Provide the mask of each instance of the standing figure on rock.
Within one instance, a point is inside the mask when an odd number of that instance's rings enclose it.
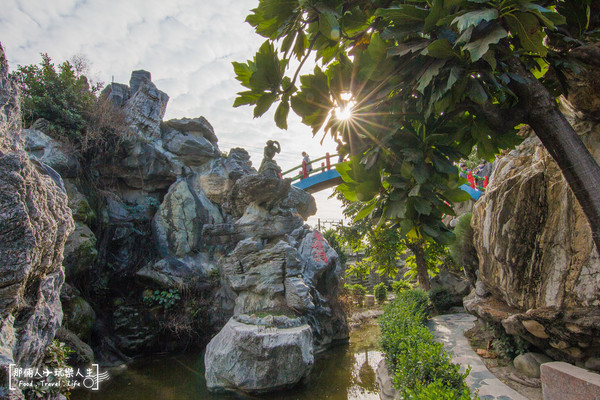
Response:
[[[258,173],[271,177],[276,178],[280,178],[281,169],[273,159],[276,153],[280,153],[281,149],[280,145],[277,141],[269,140],[264,148],[264,156],[259,169]]]

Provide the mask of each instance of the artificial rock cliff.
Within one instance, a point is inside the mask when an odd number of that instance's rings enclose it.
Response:
[[[59,174],[46,165],[30,159],[24,148],[21,132],[19,101],[19,94],[15,85],[8,77],[8,68],[3,50],[0,45],[0,397],[11,399],[24,399],[20,390],[8,390],[8,365],[14,364],[24,368],[39,367],[44,357],[45,351],[59,329],[63,315],[60,299],[60,291],[64,281],[64,273],[62,267],[64,245],[73,227],[73,220],[67,204],[67,197]]]
[[[47,132],[44,120],[23,131],[24,148],[40,168],[48,167],[63,187],[46,198],[64,208],[65,222],[57,227],[53,268],[46,267],[45,274],[58,273],[53,301],[60,311],[58,296],[62,275],[60,250],[65,243],[64,266],[66,282],[59,294],[65,314],[56,336],[77,350],[71,361],[82,365],[93,360],[104,365],[117,365],[132,357],[159,351],[179,351],[204,344],[221,328],[226,327],[212,343],[225,343],[243,336],[256,345],[254,355],[237,346],[209,346],[212,352],[236,365],[243,359],[249,364],[261,362],[260,371],[280,371],[282,375],[272,379],[256,378],[254,386],[237,386],[208,377],[210,387],[216,390],[229,389],[261,392],[291,386],[306,376],[312,366],[314,353],[348,337],[346,318],[337,300],[338,280],[341,270],[338,258],[322,236],[303,222],[317,211],[314,199],[285,180],[256,173],[245,150],[237,147],[223,155],[212,127],[203,117],[162,121],[169,97],[155,86],[148,71],[133,71],[129,85],[111,83],[102,93],[124,116],[125,129],[115,148],[90,162],[70,152]],[[221,364],[209,363],[206,376],[225,376],[214,368]],[[254,367],[235,371],[237,380],[248,382],[240,373],[252,373]],[[66,204],[67,198],[76,225],[65,244],[66,235],[74,228]],[[261,348],[262,336],[269,338],[273,346]],[[51,341],[55,329],[45,332]],[[56,314],[56,329],[61,317]]]
[[[464,303],[468,311],[486,320],[502,324],[507,333],[520,336],[557,360],[565,360],[600,371],[600,259],[591,237],[591,231],[582,210],[556,164],[537,138],[527,127],[521,131],[526,138],[520,146],[497,159],[489,186],[484,197],[476,203],[473,213],[474,242],[479,259],[479,287]],[[569,99],[564,99],[565,113],[596,160],[600,163],[600,124],[596,118],[600,109],[589,109],[593,105],[599,105],[596,98],[586,102],[580,97],[592,95],[588,88],[597,85],[599,73],[591,73],[586,76],[594,82],[583,85],[579,77],[575,82]]]

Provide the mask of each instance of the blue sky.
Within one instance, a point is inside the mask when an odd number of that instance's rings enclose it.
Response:
[[[223,152],[238,146],[246,148],[251,155],[254,167],[259,167],[265,142],[270,139],[278,140],[282,146],[282,152],[276,159],[284,171],[301,162],[301,151],[306,151],[314,159],[328,151],[335,154],[335,143],[327,137],[322,147],[319,143],[321,135],[313,139],[311,129],[303,125],[295,114],[290,113],[289,130],[283,131],[277,128],[272,120],[275,107],[260,119],[253,119],[251,107],[232,108],[236,92],[243,90],[234,77],[231,61],[244,61],[252,57],[263,41],[244,20],[249,11],[258,4],[258,0],[35,0],[4,0],[0,17],[0,38],[11,67],[41,62],[40,53],[47,52],[55,62],[71,59],[75,55],[84,55],[91,63],[91,76],[95,81],[128,83],[131,71],[141,68],[150,71],[155,85],[170,96],[165,119],[203,116],[211,122],[219,139],[219,145]],[[332,191],[324,191],[315,195],[319,209],[317,218],[341,218],[340,203],[326,198]]]

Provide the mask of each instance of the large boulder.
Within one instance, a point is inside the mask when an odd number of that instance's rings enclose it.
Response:
[[[40,366],[45,350],[52,340],[62,320],[62,310],[60,300],[60,290],[64,280],[64,273],[62,269],[63,250],[67,237],[74,227],[71,213],[67,206],[67,197],[44,168],[32,163],[21,144],[21,133],[18,91],[15,85],[8,77],[8,68],[3,50],[0,45],[0,219],[1,223],[0,236],[0,392],[8,393],[8,399],[23,399],[22,393],[18,390],[9,392],[6,388],[8,381],[8,364],[16,364],[23,368]]]
[[[293,387],[308,376],[314,363],[311,329],[308,325],[301,325],[290,328],[281,328],[274,324],[267,326],[263,325],[247,324],[231,319],[206,348],[205,359],[206,379],[209,390],[215,392],[227,390],[240,391],[253,394]]]
[[[484,285],[490,297],[472,296],[464,302],[468,311],[503,325],[508,333],[521,336],[554,358],[583,363],[600,351],[600,343],[597,332],[600,322],[600,258],[592,240],[590,227],[580,206],[553,159],[534,135],[529,135],[520,146],[497,160],[486,195],[476,203],[473,213],[474,242],[479,259],[479,278]],[[600,123],[574,119],[573,124],[596,159],[600,162]]]
[[[46,135],[40,128],[44,125],[39,120],[29,129],[23,130],[22,134],[24,141],[25,149],[31,156],[35,157],[40,161],[57,171],[64,178],[75,177],[80,169],[79,163],[76,157],[72,154],[68,154],[60,143]]]

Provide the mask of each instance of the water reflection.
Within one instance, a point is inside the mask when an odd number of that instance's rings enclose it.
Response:
[[[102,383],[100,392],[79,391],[70,396],[74,400],[122,400],[145,399],[168,400],[198,399],[217,400],[260,398],[264,399],[301,400],[329,399],[334,400],[379,400],[375,374],[376,368],[383,356],[376,348],[378,330],[376,326],[368,325],[352,333],[350,344],[334,348],[318,356],[314,368],[306,384],[289,391],[256,397],[231,394],[214,395],[207,391],[204,376],[204,362],[201,354],[187,354],[174,357],[152,358],[141,360],[119,371],[111,371],[111,380]]]

